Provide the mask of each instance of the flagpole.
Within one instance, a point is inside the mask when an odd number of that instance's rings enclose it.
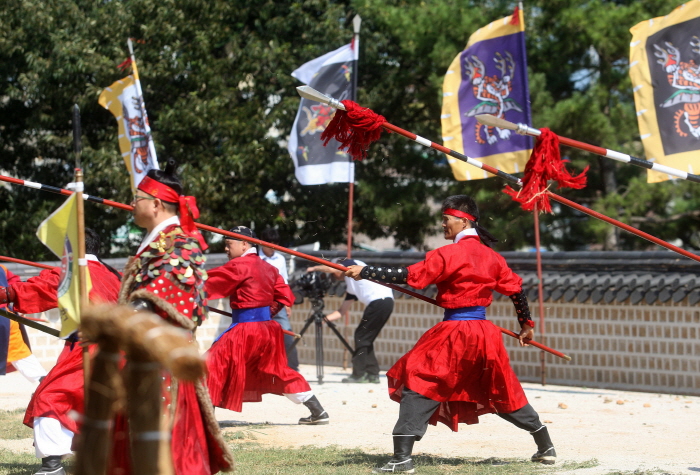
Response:
[[[545,317],[543,283],[542,261],[541,252],[540,235],[539,212],[537,204],[536,203],[533,211],[535,236],[537,266],[538,288],[539,324],[542,343],[544,345],[545,331]],[[540,356],[541,368],[541,382],[542,386],[546,386],[546,367],[544,350],[542,351]]]
[[[349,175],[348,212],[347,237],[347,252],[346,256],[349,260],[352,254],[353,238],[353,218],[354,196],[354,162],[351,156],[348,163],[349,169]],[[353,33],[352,44],[354,60],[354,70],[352,71],[351,96],[353,101],[357,101],[357,88],[359,64],[359,46],[361,18],[358,13],[353,19]],[[346,340],[348,336],[349,318],[349,313],[344,316],[344,324],[343,333]],[[348,365],[348,351],[344,347],[343,354],[343,369],[347,369]]]
[[[81,154],[82,150],[81,141],[81,123],[79,106],[75,104],[73,110],[73,140],[76,165],[74,175],[74,179],[77,195],[76,202],[78,244],[78,255],[79,271],[78,275],[79,283],[79,297],[80,313],[84,311],[88,303],[87,280],[87,261],[85,257],[86,252],[85,237],[84,214],[83,185],[83,171],[81,167]],[[84,398],[87,403],[88,390],[87,392],[90,370],[90,362],[88,349],[86,345],[82,347],[82,362],[84,377]]]
[[[358,13],[353,19],[353,30],[352,48],[354,49],[355,65],[352,74],[351,96],[353,101],[357,101],[357,88],[359,64],[359,45],[361,21],[361,17]],[[347,258],[351,259],[352,248],[354,192],[354,163],[352,159],[349,162],[349,175],[351,179],[349,186],[348,209],[347,254]]]

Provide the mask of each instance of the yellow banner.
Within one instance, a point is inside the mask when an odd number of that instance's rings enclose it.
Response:
[[[37,231],[37,237],[44,244],[57,256],[61,259],[61,276],[58,289],[58,299],[61,321],[60,337],[64,337],[76,330],[80,321],[80,293],[79,276],[78,237],[77,194],[72,194],[62,206],[48,217],[39,227]],[[87,292],[91,289],[90,273],[86,271],[87,281]]]
[[[131,63],[135,74],[115,82],[101,93],[97,103],[110,111],[117,118],[119,148],[131,178],[132,189],[135,190],[137,186],[150,169],[158,167],[156,153],[139,81],[135,63]]]
[[[638,120],[639,131],[647,160],[693,174],[700,174],[700,72],[697,66],[700,61],[700,2],[694,1],[682,5],[666,16],[643,21],[630,29],[633,37],[630,46],[630,72]],[[647,170],[647,182],[652,183],[675,178],[657,171]]]

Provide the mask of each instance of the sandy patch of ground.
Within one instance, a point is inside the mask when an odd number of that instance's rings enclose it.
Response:
[[[574,471],[576,475],[602,475],[615,471],[658,470],[674,474],[700,474],[700,397],[694,397],[530,384],[523,385],[531,403],[547,423],[561,461],[586,461],[598,459],[598,467]],[[236,431],[239,424],[267,424],[251,433],[259,444],[274,447],[298,447],[306,445],[356,447],[375,453],[392,453],[391,431],[396,421],[399,405],[388,398],[385,378],[382,374],[381,384],[344,384],[339,381],[350,372],[327,366],[323,385],[316,384],[316,366],[302,366],[302,371],[331,417],[331,424],[327,426],[298,426],[297,420],[308,415],[307,409],[280,396],[266,395],[261,403],[246,403],[242,413],[216,409],[217,419],[230,431]],[[536,450],[531,436],[493,415],[486,415],[478,425],[460,426],[458,433],[453,433],[443,425],[430,426],[424,439],[416,443],[415,452],[444,456],[515,458],[528,458]],[[26,407],[34,387],[16,372],[3,377],[0,387],[0,409],[8,410]],[[0,447],[17,452],[33,453],[32,439],[0,441]]]
[[[581,462],[598,459],[598,467],[574,471],[579,475],[607,474],[613,471],[658,470],[675,474],[700,474],[700,398],[693,397],[531,384],[523,384],[528,398],[548,426],[560,460]],[[385,378],[382,374],[381,384],[344,384],[339,381],[349,373],[337,368],[327,368],[323,385],[315,384],[316,366],[302,366],[302,371],[331,417],[331,424],[327,426],[298,426],[297,419],[307,415],[307,409],[279,396],[265,395],[262,403],[246,403],[241,414],[217,408],[217,419],[231,423],[257,423],[270,425],[255,432],[256,441],[267,446],[296,447],[307,445],[336,445],[349,448],[359,447],[375,453],[392,453],[391,432],[396,421],[399,405],[388,398]],[[478,425],[461,425],[457,434],[442,425],[430,426],[426,435],[415,447],[415,452],[444,456],[516,458],[527,458],[535,452],[535,446],[530,435],[493,415],[482,416]]]

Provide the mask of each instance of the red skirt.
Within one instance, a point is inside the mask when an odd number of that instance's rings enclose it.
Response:
[[[173,422],[171,444],[171,453],[175,475],[212,475],[228,468],[223,451],[207,427],[202,412],[201,403],[197,395],[194,383],[179,380],[176,400],[172,401],[175,406],[175,417]],[[115,427],[112,450],[112,456],[108,475],[129,475],[133,473],[131,461],[131,449],[129,443],[129,424],[123,414],[117,414],[115,420]],[[162,395],[166,402],[170,402],[170,393],[166,391]],[[163,385],[170,384],[170,376],[165,376]]]
[[[63,427],[75,433],[79,432],[78,423],[70,415],[72,411],[82,415],[84,408],[84,378],[82,348],[76,343],[71,351],[70,344],[66,344],[56,364],[38,386],[32,397],[26,410],[23,423],[33,429],[34,418],[41,417],[47,417],[57,419]],[[89,349],[91,356],[96,350],[96,345],[90,345]]]
[[[207,383],[213,405],[241,413],[243,402],[261,402],[263,394],[291,394],[310,391],[310,386],[302,375],[288,367],[282,328],[277,322],[271,320],[263,322],[252,322],[240,323],[225,333],[212,346],[207,355],[208,378]]]
[[[491,413],[511,413],[525,406],[528,402],[523,390],[510,365],[500,330],[488,320],[472,320],[468,321],[448,321],[439,323],[424,334],[412,349],[401,358],[387,373],[390,398],[400,403],[403,388],[407,387],[416,392],[441,403],[431,418],[430,423],[442,422],[454,431],[458,431],[458,423],[476,424],[480,415]]]

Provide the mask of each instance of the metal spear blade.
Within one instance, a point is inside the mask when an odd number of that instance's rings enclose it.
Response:
[[[489,126],[494,126],[503,129],[516,130],[518,129],[518,125],[512,122],[497,117],[489,114],[480,114],[475,116],[475,117],[479,123]]]
[[[296,88],[300,96],[307,99],[318,102],[330,105],[330,106],[341,110],[345,110],[345,106],[341,102],[326,95],[309,86],[300,86]]]

